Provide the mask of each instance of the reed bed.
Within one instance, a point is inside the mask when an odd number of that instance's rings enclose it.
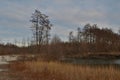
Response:
[[[10,66],[11,68],[12,69],[18,73],[18,76],[22,76],[22,80],[120,80],[120,72],[119,68],[112,66],[97,66],[81,65],[76,65],[64,63],[56,62],[52,62],[36,61],[31,61],[33,62],[28,61],[27,62],[13,63],[15,64]]]

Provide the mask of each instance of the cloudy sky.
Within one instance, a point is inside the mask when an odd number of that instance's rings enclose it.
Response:
[[[53,26],[51,33],[52,35],[56,34],[60,36],[62,39],[63,40],[67,40],[69,31],[74,31],[78,28],[76,27],[81,27],[85,25],[86,23],[97,24],[98,24],[99,27],[106,27],[111,28],[115,31],[117,31],[119,29],[120,25],[120,0],[0,0],[0,40],[2,40],[4,42],[13,42],[16,38],[16,40],[20,40],[23,38],[27,37],[31,38],[32,36],[32,31],[30,30],[31,24],[29,21],[31,18],[31,16],[35,9],[37,9],[41,11],[43,13],[49,16],[49,18]]]

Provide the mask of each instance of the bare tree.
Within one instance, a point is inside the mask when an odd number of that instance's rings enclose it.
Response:
[[[91,38],[90,34],[90,30],[91,26],[90,24],[86,24],[83,29],[84,33],[83,32],[84,37],[84,41],[88,43],[89,43]]]
[[[82,32],[80,28],[78,28],[77,31],[77,41],[80,42],[82,41]]]
[[[70,33],[69,31],[69,41],[70,43],[73,42],[74,38],[72,30]]]
[[[52,44],[56,44],[61,42],[61,40],[58,35],[54,35],[51,41]]]
[[[26,39],[24,37],[21,42],[21,44],[24,48],[26,45]]]
[[[17,39],[14,39],[14,45],[18,46],[17,45],[18,43]]]
[[[31,41],[29,37],[27,37],[27,46],[30,46],[31,45]]]
[[[44,44],[48,44],[49,43],[49,39],[50,33],[49,32],[51,29],[52,24],[50,22],[48,18],[48,16],[45,16],[47,15],[41,13],[40,11],[36,10],[35,11],[32,15],[31,18],[33,19],[30,20],[33,24],[32,28],[34,40],[36,45]]]

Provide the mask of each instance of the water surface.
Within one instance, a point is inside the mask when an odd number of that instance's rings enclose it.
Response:
[[[111,65],[120,65],[120,59],[90,59],[76,58],[66,58],[65,57],[64,62],[67,62],[75,64],[99,64],[101,65],[104,64],[102,65],[106,64],[107,65],[108,64],[109,65],[113,64]]]

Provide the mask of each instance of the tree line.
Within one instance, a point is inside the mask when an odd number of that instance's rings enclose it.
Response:
[[[117,51],[119,51],[120,49],[120,34],[118,33],[113,32],[112,29],[106,28],[99,28],[97,25],[97,24],[92,25],[88,24],[86,24],[82,30],[79,28],[77,30],[77,35],[75,36],[74,37],[72,32],[69,33],[69,42],[73,44],[78,43],[76,44],[80,44],[83,45],[81,44],[87,45],[85,46],[89,48],[85,50],[87,51],[90,52],[105,52],[114,51],[112,52]]]
[[[19,47],[13,44],[9,44],[3,45],[5,44],[0,44],[0,54],[16,54],[20,53],[23,54],[27,53],[36,54],[47,55],[47,57],[52,57],[56,58],[60,56],[80,56],[90,54],[96,54],[106,52],[104,53],[115,52],[120,52],[120,35],[119,33],[115,33],[112,29],[106,28],[101,28],[96,24],[90,25],[92,24],[87,24],[82,28],[77,28],[77,34],[75,35],[74,36],[73,31],[69,32],[68,35],[69,36],[68,41],[65,42],[61,40],[59,36],[56,35],[54,35],[50,42],[50,31],[52,27],[52,25],[50,21],[46,15],[41,13],[40,11],[36,10],[35,11],[32,15],[31,20],[30,20],[32,23],[33,24],[31,28],[33,33],[33,39],[31,40],[31,44],[30,41],[28,46],[25,46]]]

